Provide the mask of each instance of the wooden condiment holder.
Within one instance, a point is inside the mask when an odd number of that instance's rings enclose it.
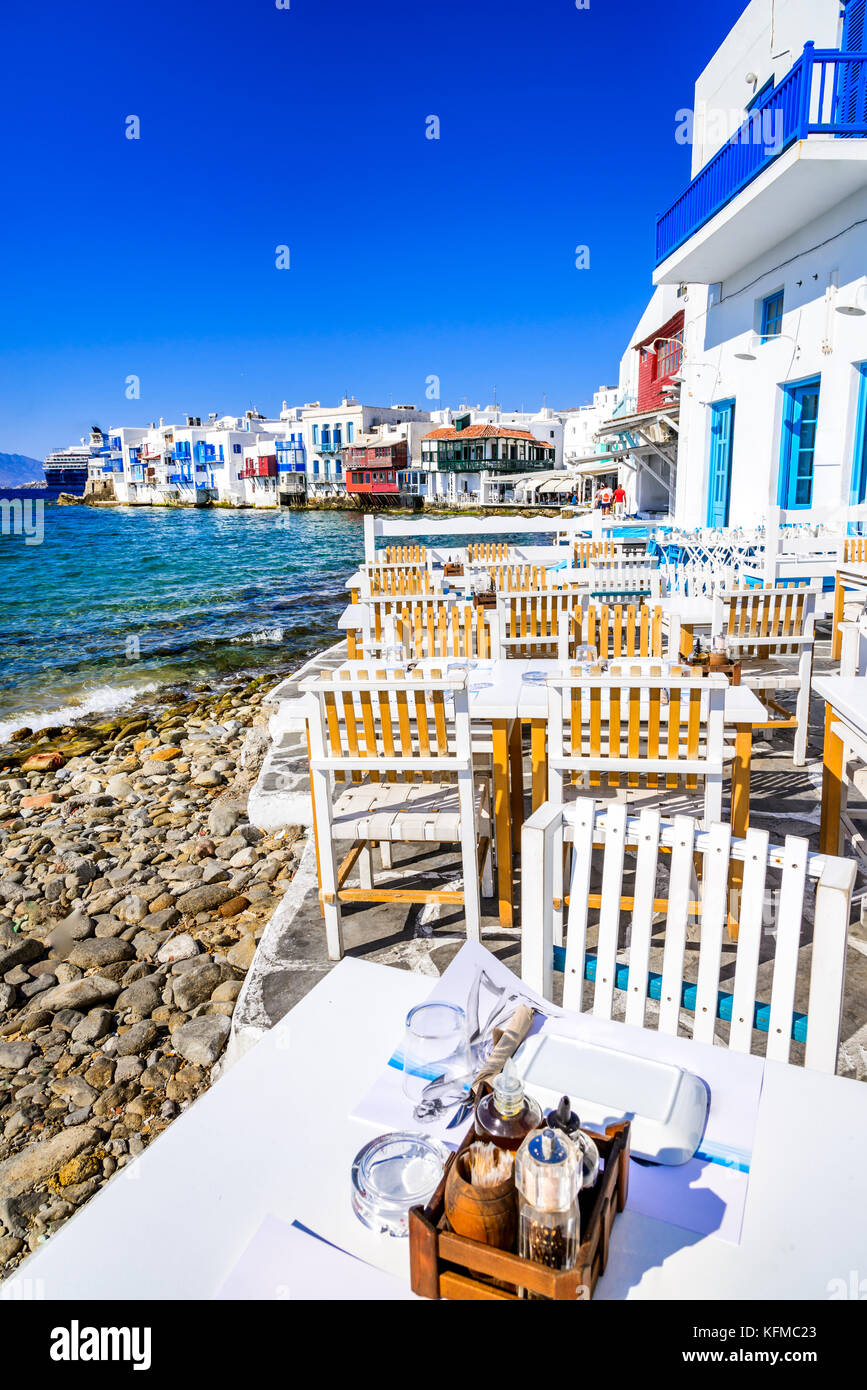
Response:
[[[410,1268],[412,1291],[430,1299],[521,1301],[519,1291],[557,1301],[589,1300],[607,1263],[610,1236],[616,1215],[625,1208],[628,1186],[630,1124],[625,1121],[607,1127],[603,1134],[592,1133],[600,1154],[601,1172],[594,1187],[580,1195],[582,1238],[576,1265],[570,1270],[555,1270],[519,1256],[512,1250],[501,1249],[453,1232],[445,1215],[445,1191],[454,1162],[476,1138],[471,1128],[457,1152],[447,1162],[442,1179],[426,1207],[413,1207],[409,1214]]]
[[[493,609],[496,607],[496,594],[494,591],[478,592],[473,595],[473,603],[476,608]]]

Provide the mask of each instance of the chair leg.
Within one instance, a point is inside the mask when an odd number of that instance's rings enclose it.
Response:
[[[489,844],[485,857],[482,869],[481,882],[481,895],[487,898],[493,897],[494,893],[493,866],[493,851],[492,844]]]
[[[380,841],[380,857],[383,870],[391,869],[393,867],[392,852],[392,846],[390,841]]]
[[[806,761],[811,689],[809,679],[806,683],[802,680],[798,693],[796,708],[797,726],[795,732],[793,760],[793,766],[803,766]]]
[[[464,908],[467,936],[468,940],[481,941],[481,914],[479,880],[476,848],[474,842],[467,843],[466,836],[461,841],[461,853],[463,876]]]
[[[359,858],[360,885],[362,889],[373,889],[373,875],[372,854],[370,843],[366,842],[361,851]]]

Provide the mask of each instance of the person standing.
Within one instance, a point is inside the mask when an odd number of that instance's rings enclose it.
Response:
[[[619,516],[623,515],[626,499],[626,494],[622,484],[618,482],[613,495],[615,507],[615,514]]]

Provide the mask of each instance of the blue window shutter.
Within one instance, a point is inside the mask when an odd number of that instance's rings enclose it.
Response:
[[[844,126],[861,125],[867,123],[867,63],[852,62],[840,64],[840,107],[837,120]],[[844,15],[842,43],[842,52],[859,53],[864,52],[867,45],[867,0],[848,0]]]

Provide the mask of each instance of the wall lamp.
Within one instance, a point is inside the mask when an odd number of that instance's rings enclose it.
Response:
[[[745,348],[733,354],[737,359],[747,361],[756,361],[760,347],[769,343],[781,341],[789,341],[796,347],[796,358],[800,357],[800,346],[795,338],[784,334],[775,334],[764,337],[754,333],[750,337]]]
[[[865,291],[867,291],[867,283],[861,283],[856,290],[853,302],[849,303],[839,303],[835,305],[836,312],[842,315],[848,316],[859,317],[864,316],[867,311],[864,307],[859,306],[858,301],[859,296]]]

